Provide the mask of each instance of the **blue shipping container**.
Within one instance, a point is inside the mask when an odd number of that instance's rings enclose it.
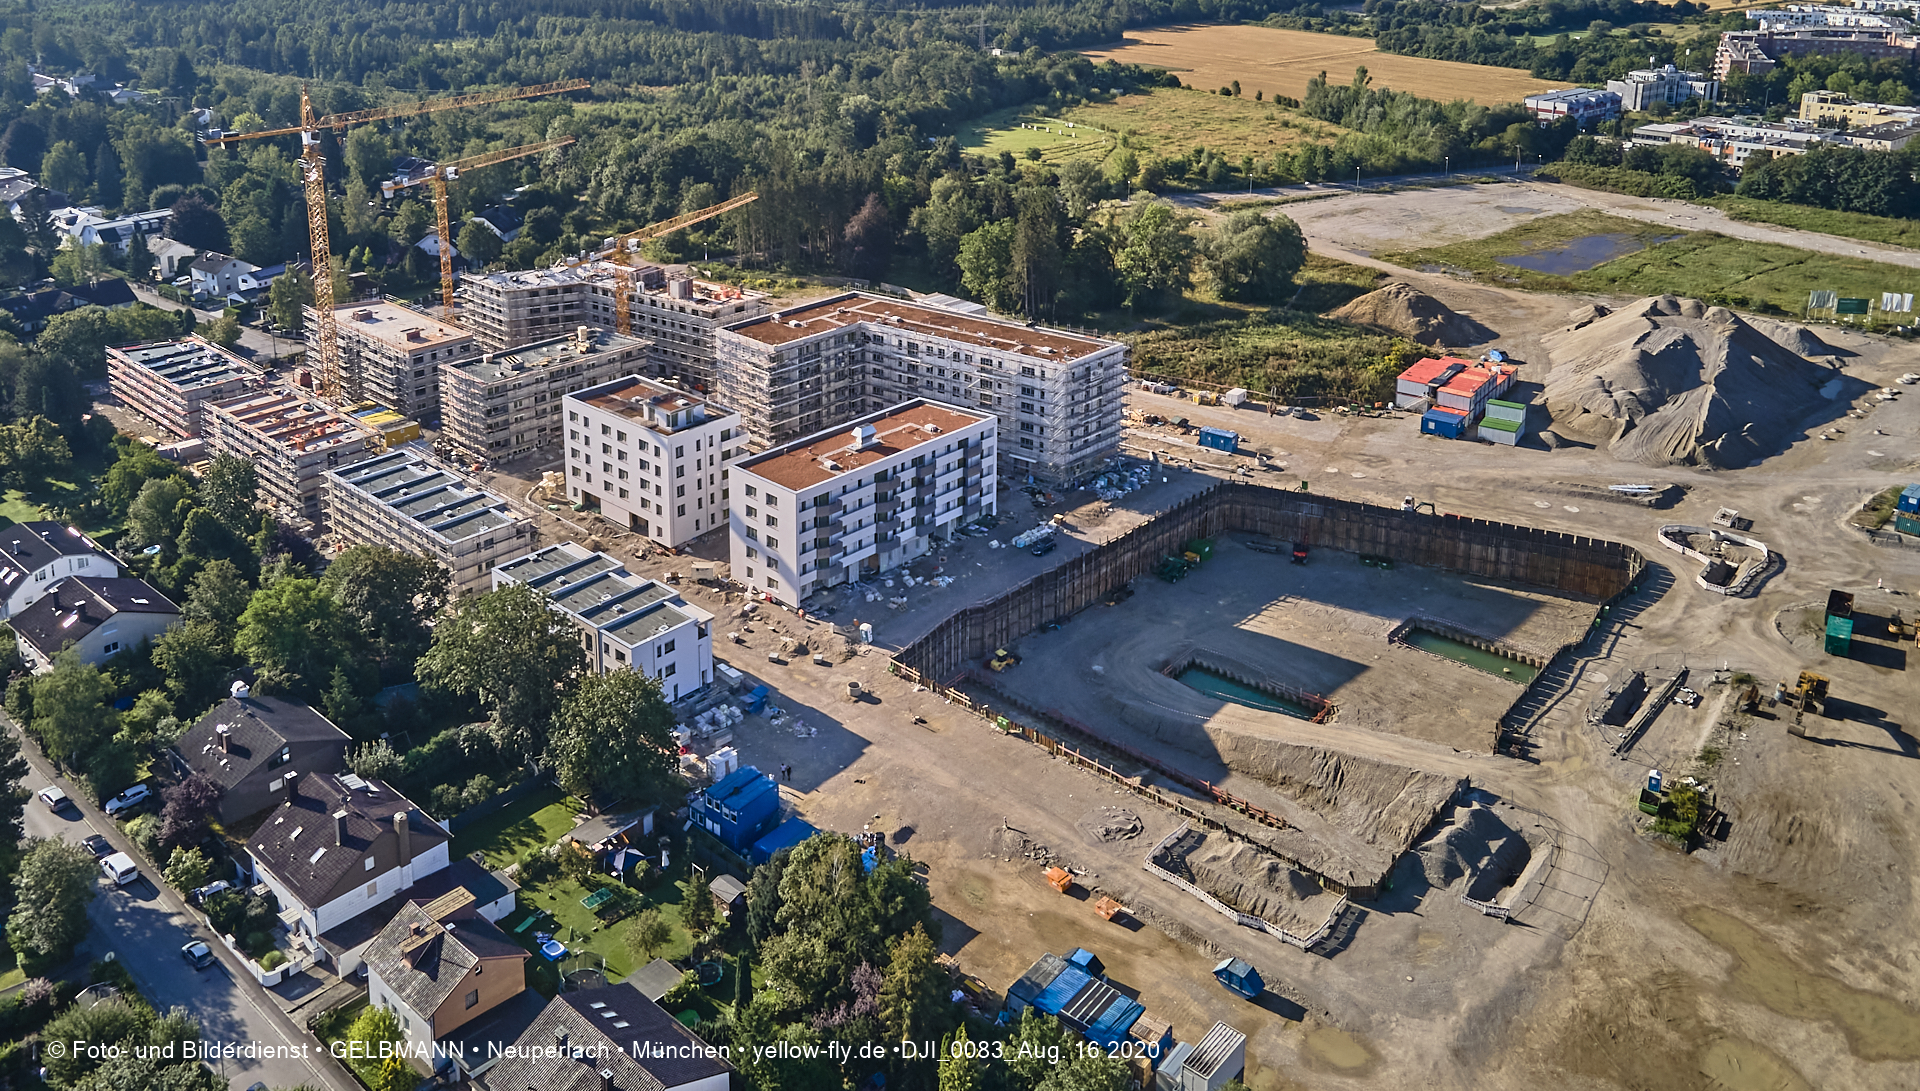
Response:
[[[1897,500],[1897,510],[1908,513],[1920,513],[1920,484],[1911,484],[1904,489]]]
[[[1232,453],[1237,451],[1239,437],[1236,432],[1209,427],[1201,427],[1198,433],[1198,442],[1200,446],[1216,449]]]
[[[1421,421],[1421,429],[1423,433],[1439,435],[1445,438],[1454,439],[1460,438],[1467,426],[1467,419],[1464,414],[1433,409],[1423,414]]]

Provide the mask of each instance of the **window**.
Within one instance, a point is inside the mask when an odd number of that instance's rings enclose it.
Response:
[[[677,515],[681,516],[685,516],[686,512],[686,506],[683,504],[677,506]]]
[[[771,514],[769,514],[764,517],[765,524],[770,528],[778,526],[777,518]]]
[[[375,857],[371,856],[365,857],[363,870],[370,871],[374,869],[375,865]]]
[[[614,657],[617,662],[626,662],[627,657],[624,651],[625,650],[615,649],[614,653]]]
[[[675,478],[684,478],[686,466],[682,465],[676,467],[676,471]]]
[[[748,546],[746,550],[747,560],[757,560],[759,556],[758,550]]]
[[[579,419],[577,411],[569,411],[568,416],[569,422],[578,422]]]
[[[611,429],[609,425],[603,423],[600,426],[600,434],[604,436],[611,434]]]
[[[779,547],[779,540],[770,536],[765,540],[769,550],[777,550]]]
[[[685,490],[686,486],[680,485],[676,487],[676,497],[685,497]]]
[[[757,497],[757,488],[750,484],[745,487],[745,495],[750,498]]]
[[[685,454],[685,449],[684,445],[676,445],[674,458],[684,458]]]
[[[476,989],[468,992],[465,997],[464,1002],[465,1008],[471,1009],[477,1005],[479,1000],[479,991]]]
[[[778,579],[770,575],[766,580],[766,586],[770,589],[778,589],[779,585]]]
[[[625,431],[616,431],[616,442],[623,444],[628,441]]]
[[[658,648],[657,655],[666,655],[674,652],[676,643],[675,639],[670,639]]]
[[[757,509],[752,505],[745,505],[745,517],[752,518],[756,517],[758,513]]]
[[[747,539],[755,541],[759,540],[759,535],[757,529],[751,528],[747,528],[745,532]]]
[[[274,757],[269,760],[268,769],[276,768],[287,763],[291,760],[291,755],[290,746],[283,746]]]
[[[121,646],[120,642],[114,641],[106,644],[102,650],[104,654],[110,655],[117,652]]]
[[[378,897],[378,881],[376,880],[367,884],[366,891],[367,897],[371,899]]]
[[[612,453],[612,449],[610,445],[606,443],[601,443],[601,450],[603,455],[609,455]]]
[[[618,498],[624,500],[629,498],[629,491],[625,488],[618,488]]]

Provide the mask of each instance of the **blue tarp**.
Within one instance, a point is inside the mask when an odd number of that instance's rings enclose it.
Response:
[[[754,843],[749,854],[750,862],[756,865],[768,862],[772,856],[782,849],[794,846],[818,833],[817,829],[801,818],[794,816]]]

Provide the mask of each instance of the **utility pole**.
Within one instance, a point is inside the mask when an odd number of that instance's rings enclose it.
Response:
[[[967,29],[978,29],[978,35],[979,47],[983,53],[987,50],[986,31],[989,25],[982,21],[968,26]]]

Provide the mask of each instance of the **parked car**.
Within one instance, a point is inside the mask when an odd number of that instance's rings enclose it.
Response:
[[[195,889],[189,893],[189,903],[195,906],[203,906],[208,898],[231,889],[231,884],[223,879]]]
[[[1032,555],[1037,556],[1043,556],[1053,551],[1057,548],[1058,542],[1053,537],[1048,537],[1035,546],[1031,551]]]
[[[51,785],[40,790],[37,794],[49,810],[57,813],[64,810],[75,806],[73,800],[58,786]]]
[[[109,884],[117,888],[123,887],[129,883],[139,880],[141,876],[136,864],[128,854],[115,851],[99,861],[100,867]]]
[[[152,790],[146,784],[136,784],[109,800],[104,806],[104,812],[109,817],[115,817],[133,810],[148,801],[152,795]]]
[[[196,970],[202,970],[216,962],[216,957],[208,945],[202,941],[196,940],[180,947],[180,951],[183,958]]]
[[[109,841],[103,836],[94,833],[83,840],[82,845],[92,854],[95,859],[101,859],[115,851]]]

